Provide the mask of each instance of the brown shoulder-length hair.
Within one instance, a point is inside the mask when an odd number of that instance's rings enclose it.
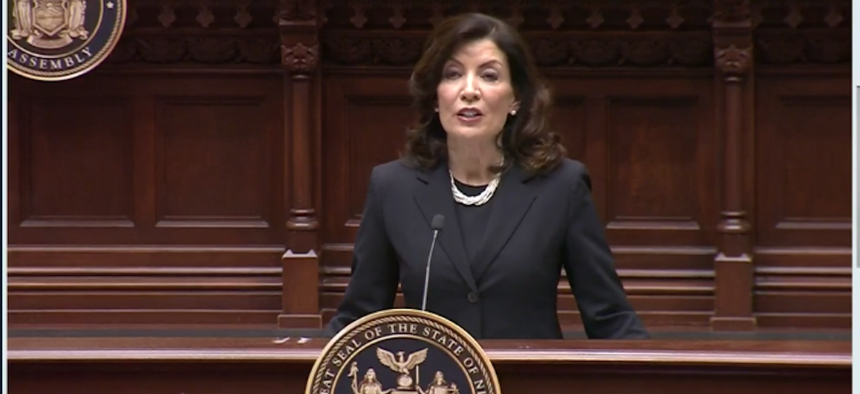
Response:
[[[432,168],[447,158],[446,134],[434,109],[437,104],[437,88],[441,80],[444,65],[456,50],[464,44],[484,39],[491,39],[506,56],[510,69],[514,94],[520,105],[516,116],[510,116],[497,139],[505,157],[505,164],[491,170],[499,172],[516,163],[531,173],[543,173],[552,169],[564,159],[566,151],[560,142],[559,136],[548,129],[548,114],[551,104],[551,96],[523,40],[513,27],[496,18],[481,13],[466,13],[446,19],[436,27],[425,44],[423,54],[415,66],[409,82],[409,87],[419,114],[418,123],[407,131],[407,141],[403,159],[408,163],[426,169]]]

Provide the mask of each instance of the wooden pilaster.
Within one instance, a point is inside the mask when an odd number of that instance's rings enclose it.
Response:
[[[286,251],[282,258],[283,289],[282,294],[282,312],[278,319],[278,326],[282,328],[297,327],[321,327],[319,300],[318,220],[314,206],[313,162],[314,154],[315,119],[319,111],[315,94],[319,78],[318,64],[320,59],[318,34],[319,20],[316,0],[282,0],[280,13],[281,59],[285,69],[284,86],[285,124],[284,137],[284,175],[291,177],[291,182],[285,182],[285,196],[290,196],[285,210],[288,214],[286,225]]]
[[[753,330],[756,326],[756,320],[753,314],[753,285],[754,275],[751,248],[751,228],[745,203],[745,168],[753,159],[746,154],[747,135],[753,131],[751,126],[753,58],[752,26],[749,0],[715,0],[713,30],[716,73],[715,83],[718,96],[723,98],[717,118],[721,119],[718,131],[721,143],[722,198],[720,220],[718,227],[720,238],[718,254],[715,260],[716,290],[714,315],[710,321],[713,330]]]

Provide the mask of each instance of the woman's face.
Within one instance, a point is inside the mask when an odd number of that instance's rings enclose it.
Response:
[[[443,65],[442,78],[437,88],[438,112],[441,123],[448,135],[467,138],[477,138],[486,137],[494,141],[504,126],[510,113],[518,108],[511,80],[509,65],[504,53],[489,38],[465,44],[454,53],[451,59]]]

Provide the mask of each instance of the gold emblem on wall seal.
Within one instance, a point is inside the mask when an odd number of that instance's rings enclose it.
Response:
[[[312,394],[500,394],[498,380],[494,368],[481,347],[467,332],[447,319],[431,313],[413,309],[392,309],[371,314],[350,324],[329,341],[314,365],[308,380],[305,393]]]
[[[119,40],[123,30],[126,18],[127,0],[8,0],[7,10],[9,17],[7,36],[8,49],[7,54],[7,64],[10,70],[27,78],[43,81],[61,81],[77,77],[90,71],[99,65],[111,52]]]

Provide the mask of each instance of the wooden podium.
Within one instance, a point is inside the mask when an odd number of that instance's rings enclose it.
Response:
[[[504,394],[571,393],[659,393],[732,394],[755,393],[805,394],[814,393],[838,394],[851,392],[851,341],[606,341],[563,340],[559,341],[481,341],[494,365]],[[16,394],[58,393],[69,394],[152,394],[156,393],[257,394],[300,394],[304,392],[310,370],[327,339],[225,338],[127,338],[9,338],[9,392]]]

